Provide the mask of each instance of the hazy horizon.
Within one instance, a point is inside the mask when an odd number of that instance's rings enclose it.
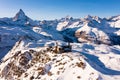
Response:
[[[120,14],[120,9],[119,4],[120,6],[120,1],[116,0],[98,0],[100,1],[96,0],[75,0],[77,1],[69,0],[38,0],[40,1],[36,0],[18,0],[20,1],[16,0],[1,0],[0,3],[0,18],[5,17],[12,17],[20,10],[18,9],[22,9],[25,13],[26,15],[35,20],[48,20],[59,19],[68,15],[73,17],[75,18],[79,18],[89,15],[103,17],[108,17],[118,15]]]

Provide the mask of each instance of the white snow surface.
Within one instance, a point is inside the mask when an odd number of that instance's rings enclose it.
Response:
[[[72,52],[56,54],[50,52],[40,53],[39,53],[40,57],[33,65],[31,65],[35,56],[36,53],[33,53],[29,52],[31,49],[37,52],[39,52],[42,50],[46,48],[47,47],[38,46],[36,45],[37,47],[34,46],[34,48],[30,48],[30,46],[22,46],[25,45],[34,44],[38,43],[39,44],[41,42],[35,42],[24,43],[24,41],[22,41],[19,46],[13,48],[3,59],[1,64],[0,65],[0,75],[1,73],[0,79],[7,80],[11,79],[14,80],[18,79],[23,80],[30,80],[31,78],[34,80],[74,80],[91,80],[89,79],[96,80],[119,80],[120,78],[120,46],[113,46],[103,45],[105,44],[98,45],[90,43],[71,43],[72,47]],[[19,73],[22,75],[18,76],[17,74],[14,70],[13,67],[16,69],[18,67],[23,70],[24,70],[23,73]],[[26,63],[26,68],[25,65],[21,65],[20,61],[22,56],[23,56],[28,60],[27,64],[26,62],[23,63]],[[44,45],[51,44],[55,44],[56,41],[45,41]],[[42,58],[46,60],[48,58],[44,57],[46,56],[51,59],[44,63],[42,62],[41,61],[41,57]],[[10,66],[11,69],[5,69],[10,63],[13,63],[15,66]],[[58,40],[59,45],[65,44],[65,42],[59,41]],[[18,51],[21,51],[21,53],[19,53],[17,57],[14,55],[17,55]],[[41,73],[41,68],[43,68],[43,73]],[[30,65],[28,69],[27,66],[27,65]],[[4,71],[8,71],[6,73],[6,75]],[[18,45],[17,43],[16,45]],[[14,74],[16,73],[16,75]]]
[[[12,18],[0,18],[0,80],[120,80],[120,25],[119,27],[120,21],[120,16],[114,16],[107,19],[108,18],[103,18],[103,19],[96,16],[92,16],[88,15],[88,16],[82,19],[75,19],[69,16],[66,17],[59,20],[54,20],[46,21],[48,20],[40,21],[35,21],[26,16],[22,9],[20,9],[20,11]],[[70,42],[72,47],[72,51],[71,52],[67,52],[56,54],[50,51],[47,51],[48,46],[56,46],[56,42],[57,42],[59,46],[63,46],[67,45],[68,42]],[[86,34],[81,36],[81,32]],[[99,41],[99,45],[97,41],[97,39]],[[76,33],[78,34],[76,37]]]

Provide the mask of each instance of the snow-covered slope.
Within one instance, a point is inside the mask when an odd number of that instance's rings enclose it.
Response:
[[[39,21],[35,21],[31,19],[27,16],[25,14],[21,8],[18,13],[12,18],[0,18],[0,23],[2,23],[2,25],[12,25],[15,26],[13,25],[22,26],[38,26],[39,25]]]
[[[30,26],[34,26],[38,25],[38,22],[34,21],[33,20],[26,16],[22,9],[20,9],[20,11],[14,16],[12,20],[15,21],[13,22],[17,24],[20,25],[18,24]]]
[[[32,41],[36,40],[36,41],[41,39],[52,40],[64,40],[63,36],[57,31],[53,28],[52,29],[49,25],[51,23],[50,21],[48,25],[48,23],[47,21],[47,24],[45,23],[42,24],[42,21],[40,24],[40,21],[34,21],[28,17],[27,17],[23,11],[23,10],[20,9],[18,13],[14,16],[16,17],[10,18],[1,18],[0,21],[0,59],[13,47],[16,42],[22,38],[23,40],[24,38],[27,39],[25,38],[32,40]],[[30,24],[27,24],[28,23]]]
[[[78,40],[78,42],[91,42],[100,44],[102,43],[112,45],[116,44],[120,44],[120,37],[119,33],[120,29],[118,26],[114,25],[114,28],[112,24],[114,23],[112,22],[119,24],[119,22],[116,22],[119,21],[119,16],[115,17],[116,18],[117,18],[117,21],[113,21],[115,19],[113,18],[108,19],[104,18],[103,19],[96,16],[91,16],[89,15],[84,18],[82,19],[73,19],[73,17],[71,21],[71,19],[69,20],[65,20],[59,23],[58,24],[57,28],[56,29],[63,32],[64,34],[68,28],[68,30],[71,29],[76,31],[72,32],[71,33],[71,34],[67,34],[67,36],[71,36],[72,33],[73,34],[75,35],[71,37],[79,39]]]
[[[108,18],[100,18],[96,16],[91,16],[89,15],[84,18],[82,18],[76,19],[69,16],[62,18],[58,20],[51,20],[35,21],[30,18],[24,13],[22,9],[20,9],[18,13],[12,18],[0,18],[0,73],[0,80],[120,80],[120,29],[119,24],[120,20],[120,16],[115,16]],[[71,43],[72,49],[70,52],[60,52],[57,54],[53,52],[52,52],[50,47],[54,47],[58,44],[55,43],[57,42],[60,47],[66,46],[65,45],[69,42]]]
[[[119,24],[120,26],[120,15],[116,16],[113,16],[108,19],[109,23],[111,26],[112,27],[116,28],[120,28]]]
[[[106,33],[101,30],[97,29],[99,28],[94,27],[90,27],[89,24],[87,24],[85,25],[76,31],[75,36],[79,38],[77,39],[81,42],[89,42],[100,43],[111,44],[109,37]]]
[[[102,44],[102,45],[89,44],[81,43],[83,44],[75,43],[71,44],[72,46],[72,52],[56,54],[46,50],[47,47],[42,46],[36,47],[37,45],[32,48],[31,47],[27,45],[35,44],[38,42],[33,43],[35,42],[24,43],[26,42],[22,41],[21,42],[17,42],[15,46],[3,59],[1,64],[0,65],[0,79],[7,80],[14,80],[18,79],[23,80],[92,80],[119,80],[120,78],[120,46],[110,46]],[[54,41],[44,41],[44,45],[50,44],[54,44],[56,42]],[[58,42],[61,45],[66,43],[64,42]]]

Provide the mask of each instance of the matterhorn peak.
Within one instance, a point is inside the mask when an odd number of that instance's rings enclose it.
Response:
[[[25,15],[24,11],[21,9],[20,9],[18,13],[24,14]]]
[[[27,17],[22,9],[20,9],[18,13],[14,16],[13,21],[21,20],[25,20]]]

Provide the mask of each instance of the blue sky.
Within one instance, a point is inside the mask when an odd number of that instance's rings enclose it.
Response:
[[[66,17],[64,16],[69,15],[73,17],[78,18],[83,17],[89,14],[90,15],[103,17],[107,17],[115,15],[119,15],[120,13],[120,0],[0,0],[0,17],[12,17],[17,13],[19,9],[23,9],[23,10],[30,18],[39,20],[48,19],[56,19],[56,18],[58,19],[62,17]]]

